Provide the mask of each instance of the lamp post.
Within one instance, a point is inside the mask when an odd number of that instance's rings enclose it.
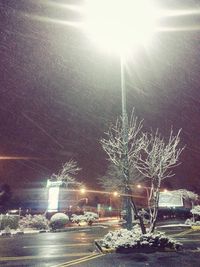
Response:
[[[123,172],[125,189],[124,204],[126,212],[126,228],[131,230],[132,226],[131,189],[129,185],[129,169],[128,146],[128,120],[126,102],[126,100],[125,67],[124,69],[125,59],[125,54],[133,47],[143,43],[151,36],[155,29],[156,13],[153,5],[150,0],[85,0],[85,29],[89,37],[99,46],[99,45],[108,51],[120,55],[121,75],[122,111],[122,129],[123,155],[122,159],[123,163]]]
[[[130,195],[132,195],[132,191],[129,185],[130,181],[129,173],[129,169],[128,148],[128,122],[127,107],[126,90],[125,77],[124,60],[124,56],[120,54],[121,79],[121,85],[122,105],[122,132],[123,136],[122,140],[123,144],[123,170],[125,189],[124,204],[125,216],[127,230],[132,228],[132,214],[131,199]]]

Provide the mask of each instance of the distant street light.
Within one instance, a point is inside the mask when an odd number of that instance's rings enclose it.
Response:
[[[147,205],[149,205],[149,195],[150,197],[149,189],[151,188],[141,185],[142,184],[139,184],[138,183],[137,188],[142,189],[144,189],[146,192],[147,201]]]
[[[110,203],[109,209],[111,212],[112,208],[112,196],[115,198],[119,196],[119,193],[116,191],[114,191],[111,196],[111,193],[110,195],[110,199],[109,197]]]
[[[131,193],[131,189],[129,185],[129,173],[128,150],[128,120],[126,104],[125,66],[125,58],[128,52],[132,51],[132,49],[139,45],[146,43],[149,38],[153,35],[156,27],[156,21],[158,17],[158,14],[151,0],[85,0],[85,6],[84,10],[85,14],[85,18],[84,29],[92,40],[99,46],[110,52],[117,54],[120,58],[121,74],[122,107],[123,139],[124,148],[123,167],[125,194],[124,201],[126,213],[126,229],[132,229],[132,222]]]
[[[81,188],[80,191],[81,194],[85,194],[86,193],[86,189],[85,188]]]
[[[114,193],[113,191],[113,196],[116,196],[114,197],[119,196],[119,194],[116,190]]]
[[[143,186],[145,185],[138,184],[137,187],[139,189],[143,189],[146,191],[147,201],[148,206],[149,204],[150,193],[151,187]],[[160,192],[167,193],[169,192],[166,188],[164,189],[160,189]]]

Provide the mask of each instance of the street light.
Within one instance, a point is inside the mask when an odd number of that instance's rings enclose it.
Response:
[[[119,193],[116,191],[114,191],[113,194],[114,197],[119,196]]]
[[[129,173],[128,150],[128,121],[126,103],[125,67],[125,57],[131,50],[139,45],[146,43],[148,39],[152,36],[156,28],[156,22],[158,18],[158,13],[151,0],[85,0],[85,4],[84,8],[85,18],[84,28],[90,38],[99,46],[108,51],[116,54],[120,57],[121,77],[122,107],[122,119],[123,135],[124,153],[123,163],[124,167],[123,171],[125,179],[125,195],[126,225],[127,229],[132,229],[132,220],[131,197],[130,199],[131,191],[129,184]]]
[[[85,0],[84,5],[83,12],[85,13],[85,17],[84,28],[88,35],[97,45],[105,50],[119,54],[123,54],[131,48],[145,43],[150,40],[153,33],[155,31],[157,18],[160,16],[158,11],[153,4],[153,1],[149,0]]]
[[[80,191],[81,194],[85,194],[86,190],[85,188],[81,188]]]
[[[112,196],[115,198],[120,196],[118,192],[116,191],[114,191],[111,195],[110,193],[109,200],[110,204],[109,202],[110,205],[108,209],[110,210],[108,211],[112,211]]]

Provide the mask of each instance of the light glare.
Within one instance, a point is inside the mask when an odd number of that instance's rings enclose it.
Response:
[[[116,191],[114,192],[113,193],[114,196],[118,196],[118,192]]]
[[[104,48],[120,54],[125,51],[131,47],[136,46],[142,44],[148,40],[153,34],[155,30],[157,16],[157,12],[150,0],[85,0],[85,29],[90,37],[99,45]]]
[[[86,190],[85,188],[81,188],[80,191],[81,194],[85,194]]]

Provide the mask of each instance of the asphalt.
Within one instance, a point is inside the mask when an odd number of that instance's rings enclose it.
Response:
[[[68,266],[87,267],[128,267],[132,266],[137,267],[141,266],[164,267],[200,267],[200,231],[183,226],[172,225],[167,227],[161,224],[157,229],[165,232],[175,239],[183,243],[184,247],[184,250],[179,252],[159,252],[146,254],[142,253],[122,254],[115,253],[103,254],[94,246],[94,240],[102,238],[109,230],[113,230],[119,227],[117,224],[102,222],[103,224],[90,227],[76,227],[67,232],[47,233],[36,234],[14,235],[10,237],[4,237],[0,238],[0,266],[5,267],[17,266],[22,267],[26,266],[51,267],[64,267]]]

